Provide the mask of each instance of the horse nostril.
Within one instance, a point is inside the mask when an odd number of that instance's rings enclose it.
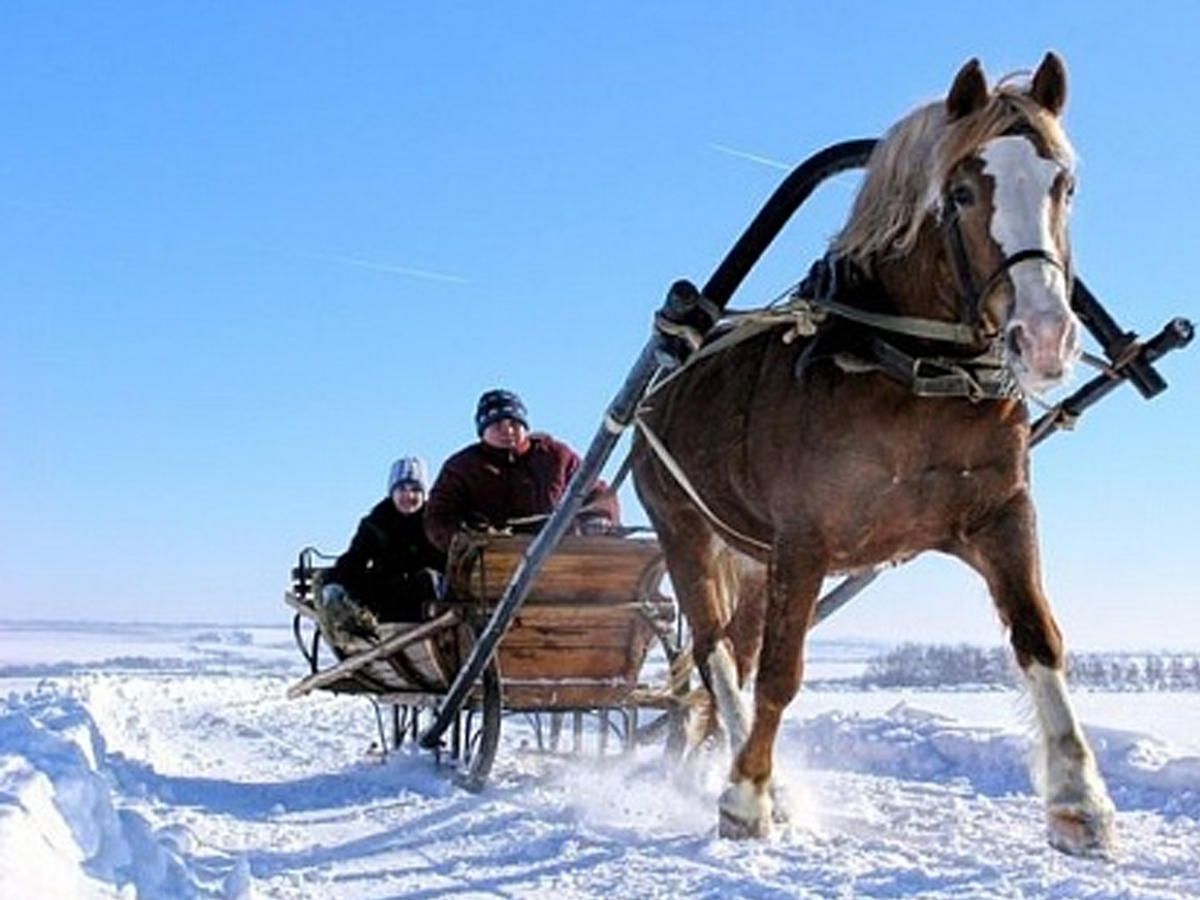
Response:
[[[1014,357],[1018,358],[1022,356],[1021,345],[1021,337],[1024,330],[1023,326],[1018,323],[1013,323],[1007,330],[1005,336],[1006,346],[1009,353]]]

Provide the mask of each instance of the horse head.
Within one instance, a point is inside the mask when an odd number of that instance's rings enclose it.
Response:
[[[955,319],[973,327],[981,342],[1001,340],[1009,369],[1025,392],[1039,393],[1063,381],[1079,351],[1079,324],[1070,307],[1072,284],[1068,223],[1074,180],[1074,154],[1060,122],[1066,95],[1066,72],[1058,55],[1049,52],[1026,85],[1003,81],[990,90],[978,60],[971,60],[958,72],[944,101],[921,108],[892,127],[873,155],[849,221],[835,245],[878,277],[902,313]]]
[[[940,219],[950,244],[949,254],[963,296],[985,329],[1002,331],[1009,366],[1023,388],[1036,393],[1063,381],[1079,351],[1079,324],[1070,307],[1071,277],[1067,224],[1074,183],[1072,158],[1056,132],[1066,96],[1066,76],[1062,61],[1048,52],[1025,92],[999,94],[1002,103],[1012,104],[1018,117],[998,134],[983,141],[976,150],[957,160],[949,171],[940,200]],[[990,99],[979,63],[973,59],[959,72],[945,102],[949,123],[987,114]]]

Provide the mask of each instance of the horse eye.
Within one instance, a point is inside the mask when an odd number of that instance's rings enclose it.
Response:
[[[974,194],[970,187],[964,184],[959,184],[951,188],[950,195],[950,199],[956,206],[963,207],[967,207],[973,204],[975,199]]]

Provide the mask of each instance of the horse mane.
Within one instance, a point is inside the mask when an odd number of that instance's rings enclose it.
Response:
[[[1024,86],[1007,77],[994,87],[983,108],[951,122],[943,99],[917,109],[891,127],[870,156],[863,182],[855,198],[847,223],[831,242],[834,252],[852,260],[870,274],[874,260],[901,257],[911,251],[926,219],[940,208],[942,186],[954,166],[989,140],[1015,128],[1027,128],[1039,135],[1053,155],[1071,169],[1076,157],[1059,119],[1031,98]]]

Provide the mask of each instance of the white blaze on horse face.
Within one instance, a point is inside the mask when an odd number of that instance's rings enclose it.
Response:
[[[1014,286],[1014,305],[1005,327],[1011,367],[1023,389],[1035,393],[1054,386],[1065,378],[1078,351],[1078,323],[1070,308],[1064,271],[1044,259],[1032,258],[1013,265],[1007,272]],[[1052,229],[1052,189],[1063,168],[1059,162],[1041,157],[1028,137],[1007,134],[989,141],[980,152],[986,174],[994,180],[991,234],[1006,258],[1023,250],[1040,249],[1061,260],[1064,251],[1055,244]]]

